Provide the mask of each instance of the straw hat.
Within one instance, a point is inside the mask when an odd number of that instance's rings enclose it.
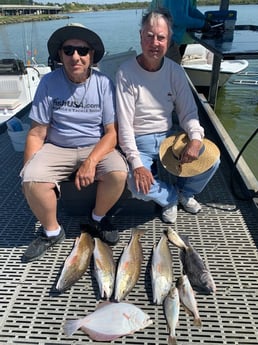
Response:
[[[66,40],[73,39],[79,39],[84,41],[88,43],[94,51],[94,55],[93,62],[94,64],[100,61],[104,54],[105,49],[102,41],[100,37],[94,32],[88,29],[84,26],[80,24],[76,23],[71,23],[64,27],[60,28],[53,33],[49,39],[47,44],[49,53],[51,59],[55,61],[60,62],[60,58],[58,52],[62,45]]]
[[[217,161],[220,156],[220,152],[217,146],[211,141],[207,139],[203,139],[203,144],[198,159],[190,163],[180,164],[180,158],[181,154],[186,146],[189,142],[189,139],[186,133],[179,133],[181,134],[174,135],[167,138],[163,141],[160,147],[159,154],[161,162],[165,169],[174,175],[182,177],[189,177],[197,175],[206,171]]]

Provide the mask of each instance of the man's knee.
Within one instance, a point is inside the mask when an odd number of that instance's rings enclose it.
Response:
[[[121,184],[125,184],[127,177],[127,172],[123,171],[113,171],[109,173],[102,176],[103,177],[99,180],[106,181],[108,183],[112,182],[111,181],[111,179],[116,183]]]
[[[52,189],[54,190],[56,189],[56,185],[53,183],[47,182],[29,181],[27,182],[23,182],[22,184],[22,188],[23,192],[26,197],[29,195],[37,193],[44,193],[44,191],[46,192]]]

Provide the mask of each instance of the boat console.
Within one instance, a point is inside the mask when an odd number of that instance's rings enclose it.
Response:
[[[0,59],[0,75],[19,75],[26,74],[26,69],[24,64],[22,60],[5,58],[7,59]]]

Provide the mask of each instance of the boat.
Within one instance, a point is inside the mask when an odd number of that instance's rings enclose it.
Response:
[[[186,50],[182,59],[182,65],[195,87],[209,87],[211,78],[213,57],[213,53],[200,44],[187,44]],[[243,59],[244,60],[223,60],[221,64],[218,87],[221,87],[227,82],[232,75],[235,75],[245,70],[248,66],[248,61]]]
[[[191,85],[198,108],[201,121],[206,130],[206,135],[217,144],[221,152],[221,166],[205,189],[197,198],[202,206],[202,211],[196,215],[192,215],[179,208],[177,222],[173,227],[182,235],[189,235],[191,243],[199,252],[212,274],[217,286],[217,293],[213,295],[196,295],[203,326],[198,332],[192,323],[193,318],[181,309],[176,334],[179,343],[242,344],[242,340],[251,345],[257,345],[257,314],[258,296],[257,267],[258,263],[257,252],[258,241],[257,232],[258,215],[257,200],[258,185],[242,158],[235,170],[234,161],[238,152],[205,97],[197,93],[196,89]],[[0,310],[1,325],[0,334],[1,345],[14,343],[39,345],[48,344],[101,344],[90,340],[80,329],[71,337],[64,336],[62,325],[65,319],[81,318],[95,309],[100,299],[97,286],[90,268],[73,287],[60,296],[54,288],[62,265],[74,244],[75,238],[80,235],[89,214],[95,199],[95,183],[79,192],[71,181],[63,182],[61,186],[61,197],[59,201],[58,216],[66,231],[67,238],[62,244],[55,247],[39,260],[25,265],[20,262],[20,258],[40,226],[29,209],[21,189],[19,171],[22,167],[22,153],[14,151],[6,131],[0,133],[0,155],[1,159],[0,180],[1,195],[0,240],[0,271],[1,297],[3,306]],[[131,236],[131,229],[136,227],[144,232],[141,241],[144,252],[141,274],[136,285],[127,297],[128,302],[136,304],[152,317],[153,324],[148,327],[118,341],[120,344],[167,345],[168,332],[163,307],[153,305],[151,295],[150,259],[154,244],[169,226],[160,220],[160,209],[153,203],[134,199],[126,189],[117,205],[111,211],[110,216],[114,216],[112,221],[120,231],[120,242],[112,248],[114,257],[118,259]],[[111,73],[112,79],[118,65],[127,57],[126,53],[105,56],[100,69],[105,68],[105,59],[109,66],[105,71]],[[182,268],[177,247],[170,246],[173,258],[174,283],[182,273]],[[167,181],[173,182],[165,170],[159,167],[159,174]],[[26,122],[28,114],[24,114],[20,119]]]
[[[27,65],[20,59],[16,57],[5,57],[0,59],[0,126],[5,125],[8,120],[28,109],[31,104],[41,77],[45,74],[51,71],[50,67],[34,62],[28,65]]]

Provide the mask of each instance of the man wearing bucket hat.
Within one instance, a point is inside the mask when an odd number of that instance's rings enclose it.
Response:
[[[48,40],[48,50],[51,59],[60,63],[61,67],[51,72],[43,77],[37,90],[29,116],[32,120],[32,125],[27,137],[24,158],[24,167],[21,173],[25,197],[32,211],[43,227],[42,233],[29,245],[22,258],[24,262],[36,260],[43,256],[47,249],[64,240],[65,233],[63,228],[57,219],[57,197],[60,182],[68,179],[71,174],[75,172],[75,184],[78,190],[97,181],[97,190],[95,206],[92,213],[90,222],[97,236],[110,245],[118,243],[119,237],[118,232],[109,221],[106,214],[118,200],[124,189],[127,173],[127,165],[122,155],[115,149],[117,142],[116,120],[114,87],[110,79],[92,68],[92,65],[98,63],[104,54],[104,47],[101,39],[96,33],[79,24],[70,24],[55,31]]]
[[[171,37],[171,15],[164,9],[158,9],[143,15],[140,33],[142,53],[135,58],[129,60],[121,65],[116,77],[116,92],[119,135],[119,143],[128,160],[130,167],[128,179],[128,187],[135,198],[147,201],[151,200],[162,206],[162,218],[164,222],[173,223],[177,220],[177,207],[180,203],[185,211],[195,214],[201,210],[201,206],[194,196],[202,191],[216,171],[219,165],[219,151],[213,143],[204,138],[204,129],[199,123],[197,107],[183,69],[175,62],[165,56]],[[157,173],[157,165],[160,161],[175,178],[175,184],[165,182],[160,179]],[[185,133],[181,135],[174,135],[172,111],[176,111],[180,127]]]

